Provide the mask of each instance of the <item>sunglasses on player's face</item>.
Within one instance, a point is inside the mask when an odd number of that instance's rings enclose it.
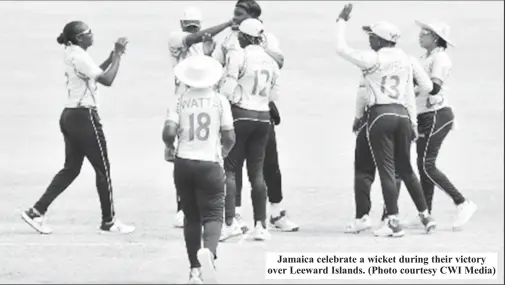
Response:
[[[87,35],[91,35],[93,34],[91,29],[88,29],[76,35],[78,36]]]
[[[422,29],[419,35],[421,36],[425,36],[432,35],[434,34],[430,31],[425,29]]]

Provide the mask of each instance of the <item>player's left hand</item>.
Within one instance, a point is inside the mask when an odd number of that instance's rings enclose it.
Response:
[[[340,13],[339,15],[339,19],[343,19],[344,21],[348,21],[350,19],[350,15],[352,11],[353,7],[353,4],[351,3],[347,4],[346,4],[343,9]]]
[[[175,147],[171,146],[173,147],[165,147],[165,160],[168,162],[174,162],[175,158]]]
[[[214,50],[216,46],[216,42],[215,42],[210,34],[206,33],[203,37],[202,42],[203,46],[203,50],[204,54],[210,56]]]

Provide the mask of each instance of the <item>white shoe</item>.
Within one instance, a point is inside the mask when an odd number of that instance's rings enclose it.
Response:
[[[192,268],[190,271],[189,281],[188,284],[203,284],[203,279],[202,281],[201,273],[199,268]]]
[[[35,212],[31,207],[29,210],[25,211],[21,214],[22,219],[35,230],[42,234],[50,234],[53,232],[52,231],[49,227],[45,225],[45,219],[43,215],[40,215]]]
[[[457,230],[458,229],[459,229],[467,223],[471,218],[473,216],[477,209],[477,205],[474,203],[470,201],[465,201],[465,202],[457,206],[457,214],[455,219],[453,223],[453,229]]]
[[[249,230],[248,226],[247,225],[242,218],[240,214],[237,213],[235,216],[235,219],[237,223],[237,225],[241,230],[243,234],[246,234]]]
[[[184,213],[181,209],[181,211],[178,211],[174,219],[174,220],[173,224],[174,228],[183,228],[184,226]]]
[[[400,225],[399,221],[397,219],[393,219],[387,218],[381,227],[373,232],[375,236],[380,237],[403,237],[405,233],[404,232]]]
[[[241,229],[238,225],[237,221],[234,218],[232,225],[229,226],[225,224],[223,224],[223,226],[220,237],[219,241],[223,242],[231,238],[239,236],[243,234],[242,230]]]
[[[360,233],[360,232],[368,230],[372,228],[372,225],[371,220],[368,215],[364,215],[361,219],[356,219],[351,223],[345,227],[344,232],[347,233]]]
[[[135,227],[130,225],[123,224],[120,220],[115,220],[112,224],[108,224],[102,223],[101,228],[100,226],[101,231],[114,233],[129,234],[135,231]]]
[[[404,220],[400,222],[401,226],[407,228],[419,228],[423,227],[423,225],[422,221],[418,215],[410,215],[412,216],[407,216]]]
[[[270,217],[270,227],[274,229],[277,229],[284,232],[295,232],[299,230],[299,226],[288,219],[287,214],[288,213],[284,210],[280,212],[280,216],[276,217]]]
[[[254,241],[263,241],[270,240],[271,238],[271,236],[268,230],[262,226],[260,222],[257,223],[257,224],[250,235]]]
[[[198,251],[197,256],[199,261],[201,265],[200,271],[201,273],[201,277],[205,284],[217,284],[217,279],[216,272],[214,264],[214,256],[210,250],[206,248],[202,248]]]

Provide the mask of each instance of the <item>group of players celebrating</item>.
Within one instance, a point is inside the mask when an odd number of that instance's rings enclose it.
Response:
[[[269,228],[293,233],[300,227],[288,219],[286,210],[281,207],[283,197],[275,128],[282,121],[275,102],[279,96],[279,78],[285,60],[276,37],[266,31],[261,20],[261,8],[255,0],[239,0],[235,6],[233,19],[205,29],[201,29],[202,13],[196,8],[187,8],[180,22],[182,30],[169,35],[169,49],[173,59],[175,82],[174,102],[168,109],[162,133],[166,160],[174,164],[174,180],[177,197],[177,212],[174,226],[184,228],[184,236],[191,269],[189,283],[216,283],[215,261],[219,242],[244,235],[258,241],[271,239]],[[354,189],[356,209],[355,218],[344,230],[348,233],[358,233],[372,228],[370,190],[378,170],[385,204],[380,227],[372,233],[377,237],[403,237],[405,228],[418,223],[430,234],[437,228],[432,213],[432,204],[435,185],[451,197],[457,208],[453,228],[460,229],[469,221],[478,208],[475,204],[464,197],[435,164],[443,142],[454,125],[454,115],[446,97],[446,83],[453,65],[445,49],[454,45],[449,36],[449,26],[442,22],[416,22],[420,27],[419,44],[427,51],[419,60],[395,46],[402,35],[395,25],[385,21],[362,27],[369,38],[370,50],[355,50],[347,45],[345,37],[346,22],[350,20],[353,5],[347,4],[336,20],[336,50],[338,55],[360,68],[362,76],[357,96],[353,130],[356,135]],[[64,168],[56,175],[46,191],[35,205],[22,213],[22,219],[43,235],[53,232],[45,223],[44,216],[49,206],[78,176],[85,156],[92,163],[97,175],[96,181],[102,210],[101,231],[130,234],[136,228],[116,220],[106,143],[97,109],[98,84],[112,86],[128,42],[126,38],[119,38],[110,56],[98,67],[86,51],[93,43],[93,32],[84,22],[75,21],[66,24],[57,41],[65,47],[65,57],[68,97],[60,122],[65,141],[66,155]],[[253,224],[251,230],[241,216],[242,171],[245,161],[251,189]],[[415,221],[399,222],[398,196],[403,181],[419,213]],[[417,148],[418,179],[411,164],[410,149],[414,140]],[[218,33],[220,41],[213,40]],[[270,207],[267,213],[267,197]]]
[[[204,30],[200,28],[201,14],[193,8],[186,10],[185,18],[181,20],[182,32],[173,33],[170,39],[170,49],[174,59],[177,102],[169,109],[163,133],[167,161],[174,161],[174,177],[179,202],[176,225],[183,226],[191,266],[190,283],[211,282],[215,279],[214,263],[218,242],[246,233],[248,229],[240,214],[243,162],[246,161],[248,175],[251,182],[254,223],[251,235],[254,240],[266,240],[270,238],[267,225],[266,200],[268,194],[271,206],[268,224],[285,231],[296,231],[299,227],[287,219],[286,212],[278,206],[282,196],[274,126],[280,123],[280,116],[274,102],[280,93],[278,80],[284,59],[277,40],[273,35],[265,31],[260,18],[262,8],[253,0],[237,1],[233,20]],[[397,26],[383,21],[362,28],[369,36],[371,50],[360,51],[350,48],[345,41],[345,25],[350,18],[352,3],[344,7],[337,20],[336,42],[338,55],[360,68],[363,74],[356,102],[356,115],[352,129],[357,134],[355,154],[355,184],[356,219],[344,229],[348,233],[357,233],[370,229],[372,225],[369,213],[371,209],[370,192],[376,170],[379,174],[385,204],[382,219],[382,226],[373,232],[375,236],[392,237],[403,237],[405,227],[419,222],[429,234],[435,230],[436,223],[432,215],[432,205],[434,186],[440,188],[450,195],[457,207],[453,228],[459,229],[468,222],[478,207],[461,194],[435,164],[442,143],[454,124],[454,115],[445,97],[444,84],[449,75],[452,65],[445,49],[453,45],[449,37],[449,27],[441,22],[416,22],[421,28],[419,43],[427,51],[419,61],[395,46],[401,34]],[[418,221],[400,222],[398,215],[398,194],[403,181],[419,213]],[[410,150],[412,141],[417,143],[419,181],[410,162]],[[197,98],[207,98],[209,105],[190,103]],[[212,38],[219,33],[223,34],[222,40],[216,43]],[[199,244],[203,225],[203,249]]]

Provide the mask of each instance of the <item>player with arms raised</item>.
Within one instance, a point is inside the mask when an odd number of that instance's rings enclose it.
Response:
[[[398,216],[398,190],[396,184],[395,172],[397,171],[412,195],[416,196],[416,205],[427,232],[433,231],[436,222],[429,215],[421,186],[413,170],[410,160],[410,150],[412,140],[417,138],[417,131],[415,97],[414,91],[412,59],[403,51],[395,46],[400,33],[397,27],[387,22],[379,22],[373,25],[362,27],[369,35],[371,51],[358,51],[348,47],[345,38],[345,28],[352,9],[352,3],[344,7],[337,20],[337,53],[346,60],[356,65],[362,70],[367,96],[367,100],[362,100],[368,108],[367,129],[367,137],[374,162],[379,174],[388,215],[383,226],[374,232],[375,236],[398,237],[404,236],[404,232],[399,223]]]
[[[181,29],[183,30],[171,33],[169,37],[169,50],[172,58],[172,62],[174,67],[180,62],[190,56],[197,55],[210,55],[215,46],[212,37],[227,28],[232,26],[232,20],[203,30],[201,30],[202,14],[200,10],[194,7],[189,7],[184,10],[183,18],[180,21]],[[174,222],[174,227],[182,228],[183,226],[184,215],[179,201],[179,197],[177,195],[177,213]],[[179,80],[175,77],[175,95],[178,96],[183,93],[187,86],[182,85]],[[166,149],[166,155],[170,155],[167,153],[169,149]]]
[[[218,82],[222,74],[222,66],[209,56],[192,56],[179,63],[174,70],[175,76],[189,88],[178,97],[176,103],[169,108],[163,131],[163,140],[166,146],[174,155],[174,181],[180,197],[181,205],[185,215],[184,234],[188,256],[191,265],[190,276],[190,284],[211,284],[215,282],[214,260],[217,256],[217,248],[223,223],[223,214],[225,193],[224,176],[222,165],[222,158],[228,155],[235,141],[235,136],[230,104],[226,98],[213,90],[213,86]],[[173,144],[177,136],[179,141],[176,150]],[[203,248],[201,248],[202,238],[202,226],[203,228]]]
[[[225,162],[226,180],[226,204],[225,219],[226,225],[223,230],[221,240],[225,240],[242,232],[235,222],[235,202],[236,184],[235,175],[246,160],[248,174],[252,189],[251,196],[253,204],[254,218],[254,229],[251,237],[256,240],[264,240],[269,239],[270,235],[267,229],[266,220],[266,201],[267,191],[263,174],[263,169],[266,146],[270,129],[270,114],[269,103],[276,100],[279,94],[278,87],[279,68],[276,62],[268,55],[260,44],[264,29],[263,25],[259,20],[250,18],[242,21],[240,25],[238,38],[241,48],[230,50],[227,54],[225,75],[219,90],[232,102],[232,111],[235,120],[234,124],[237,136],[237,142]]]

